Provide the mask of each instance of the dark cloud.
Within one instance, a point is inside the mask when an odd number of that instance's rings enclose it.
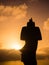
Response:
[[[43,48],[42,52],[43,50],[44,54],[37,54],[37,59],[40,60],[44,60],[48,59],[49,61],[49,47],[45,47],[47,48]],[[40,51],[41,51],[41,50],[40,49]]]
[[[30,0],[0,0],[0,5],[7,5],[8,7],[8,5],[12,6],[16,5],[25,4],[23,3],[29,4]],[[33,0],[33,1],[34,1],[35,0]]]
[[[23,3],[19,0],[0,0],[0,5],[6,5],[4,6],[8,5],[6,6],[11,5],[17,5]]]
[[[43,2],[43,3],[47,2],[48,4],[49,0],[0,0],[0,5],[19,5],[24,3],[29,4],[35,2]]]
[[[39,1],[37,0],[0,0],[0,5],[10,6],[14,6],[19,5],[26,3],[28,5],[34,4],[32,3]],[[40,3],[42,0],[39,0]]]
[[[0,50],[0,62],[3,61],[11,61],[14,60],[12,61],[16,60],[20,60],[21,58],[19,52],[15,50]]]
[[[37,20],[35,21],[41,21],[39,22],[43,23],[43,21],[47,19],[48,17],[49,19],[49,0],[39,0],[35,2],[33,2],[30,4],[29,4],[28,8],[28,12],[30,16],[31,16],[35,19]],[[42,26],[44,24],[39,24]]]
[[[49,55],[39,54],[37,56],[38,61],[39,60],[44,60],[49,59]]]
[[[0,50],[0,59],[1,57],[0,61],[12,61],[13,59],[13,61],[17,60],[21,60],[21,56],[19,51],[13,50]],[[47,60],[45,59],[49,60],[49,54],[49,48],[47,48],[48,50],[46,50],[44,51],[48,54],[37,54],[37,60]]]
[[[37,0],[40,2],[49,2],[49,0]]]

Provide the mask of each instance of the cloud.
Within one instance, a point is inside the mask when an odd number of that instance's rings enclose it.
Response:
[[[49,0],[37,0],[40,1],[45,1],[43,2],[48,1],[49,1]]]
[[[0,50],[0,59],[1,57],[0,61],[8,61],[17,60],[21,60],[20,52],[15,50]]]
[[[0,5],[10,6],[14,6],[19,5],[24,3],[29,4],[29,2],[37,1],[39,0],[7,0],[3,1],[5,0],[0,0]]]
[[[42,49],[42,51],[45,53],[43,54],[37,54],[37,59],[40,60],[45,60],[43,59],[47,60],[45,59],[49,60],[49,47],[46,47]],[[39,50],[41,51],[41,49]]]
[[[49,30],[49,17],[44,23],[43,29],[45,30]]]
[[[0,6],[0,22],[3,18],[4,20],[8,18],[13,17],[17,19],[26,17],[27,13],[27,5],[25,4],[21,5],[12,7],[11,6],[7,6],[3,7],[5,6]]]
[[[0,59],[1,57],[0,61],[12,61],[21,60],[21,53],[19,51],[13,50],[7,50],[3,49],[5,50],[0,50]],[[37,54],[37,60],[47,60],[45,59],[49,60],[49,50],[47,54]]]
[[[19,4],[23,2],[19,0],[0,0],[0,5],[11,6],[19,5]]]
[[[15,6],[20,5],[26,3],[24,4],[31,5],[31,2],[33,4],[35,2],[39,2],[46,3],[47,2],[48,4],[49,0],[0,0],[0,5],[9,6]]]

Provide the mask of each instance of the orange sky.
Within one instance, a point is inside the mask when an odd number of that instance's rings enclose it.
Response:
[[[43,51],[44,47],[46,49],[48,46],[49,48],[49,11],[48,13],[49,9],[48,6],[48,2],[44,2],[45,3],[39,2],[41,1],[37,2],[38,1],[34,2],[34,3],[28,0],[29,4],[26,2],[23,3],[22,1],[22,4],[16,5],[18,4],[11,6],[12,5],[7,6],[9,5],[4,6],[3,4],[1,5],[0,6],[0,49],[3,48],[8,49],[13,47],[13,45],[21,44],[19,45],[23,46],[24,44],[25,43],[20,40],[20,35],[21,29],[24,25],[25,26],[29,19],[29,18],[33,17],[32,18],[35,22],[36,26],[39,26],[42,34],[42,41],[39,42],[38,49],[38,53],[41,52],[39,53],[44,53],[44,49]],[[46,5],[44,4],[46,3]]]

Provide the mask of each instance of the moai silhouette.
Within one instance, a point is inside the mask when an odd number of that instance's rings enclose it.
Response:
[[[36,52],[38,44],[38,40],[42,40],[41,32],[40,31],[39,27],[35,27],[35,23],[32,21],[32,17],[31,20],[30,18],[28,23],[27,21],[27,26],[22,27],[20,39],[25,41],[25,46],[21,49],[22,55],[22,60],[21,58],[22,62],[24,62],[24,65],[37,65],[36,54]]]

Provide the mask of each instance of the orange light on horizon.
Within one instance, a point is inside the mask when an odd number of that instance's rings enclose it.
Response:
[[[13,44],[11,47],[11,49],[20,50],[22,47],[22,45],[18,44]]]

